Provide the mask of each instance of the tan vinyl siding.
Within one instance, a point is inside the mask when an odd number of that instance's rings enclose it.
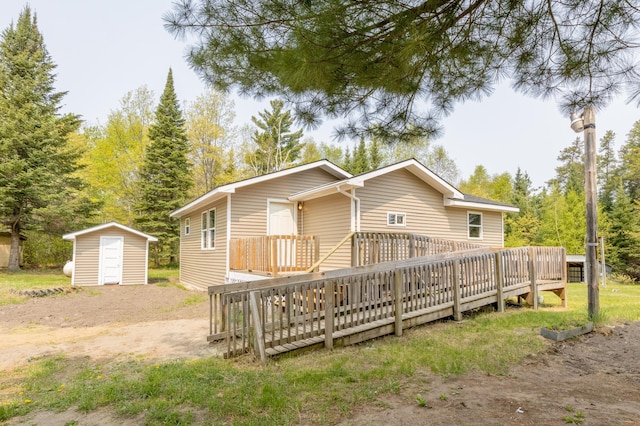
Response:
[[[101,236],[123,237],[122,270],[122,280],[120,285],[146,284],[147,268],[147,238],[113,227],[77,236],[75,243],[74,273],[73,280],[74,285],[81,286],[99,285],[100,241]]]
[[[311,169],[305,171],[238,189],[232,196],[232,227],[231,237],[235,238],[252,236],[267,235],[267,199],[285,200],[292,194],[335,181],[335,177],[320,169]],[[296,218],[298,225],[300,219]]]
[[[467,232],[467,209],[445,207],[442,194],[430,187],[407,170],[401,169],[366,181],[365,188],[357,189],[356,195],[361,201],[361,232],[402,232],[413,233],[461,241],[469,241],[489,246],[502,247],[502,230],[501,213],[483,212],[483,239],[469,239]],[[406,226],[387,226],[387,212],[406,213]]]
[[[222,199],[209,205],[204,209],[181,218],[180,275],[180,282],[184,285],[204,289],[211,285],[224,284],[226,272],[226,254],[227,210],[227,198]],[[216,222],[215,249],[201,249],[202,212],[216,208]],[[184,226],[186,218],[190,218],[190,235],[184,235]]]
[[[227,237],[227,200],[225,198],[193,213],[181,217],[181,253],[180,280],[182,284],[204,289],[211,285],[224,284],[226,275]],[[285,200],[292,194],[335,181],[336,177],[320,169],[312,169],[244,187],[239,188],[231,196],[231,238],[266,235],[267,231],[267,199]],[[216,227],[216,250],[200,250],[201,212],[216,207],[217,222]],[[189,236],[184,236],[184,222],[185,218],[190,218],[191,231]],[[298,230],[301,226],[299,217],[297,218]]]
[[[341,194],[336,194],[329,196],[304,202],[303,214],[304,221],[302,226],[306,235],[317,235],[320,243],[320,259],[331,250],[346,236],[351,232],[351,199]],[[320,270],[325,270],[351,267],[351,242],[348,241],[322,264]]]

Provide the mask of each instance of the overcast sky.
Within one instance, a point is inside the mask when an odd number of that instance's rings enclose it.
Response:
[[[64,111],[80,114],[89,124],[105,123],[110,111],[118,108],[120,99],[128,92],[146,84],[159,97],[163,89],[169,67],[173,69],[176,92],[181,101],[191,101],[206,90],[200,78],[187,66],[184,56],[187,47],[184,42],[175,39],[163,28],[162,15],[171,8],[172,0],[0,0],[0,29],[5,30],[13,20],[14,23],[27,2],[36,13],[39,26],[50,54],[57,65],[57,89],[69,92],[63,101]],[[540,186],[553,177],[559,152],[578,136],[571,131],[568,118],[560,113],[555,102],[530,99],[515,93],[505,84],[498,87],[493,95],[478,102],[459,103],[453,113],[443,121],[444,133],[435,143],[443,145],[460,169],[463,178],[467,178],[478,164],[485,166],[490,174],[508,172],[514,175],[518,167],[529,174],[535,186]],[[609,107],[596,113],[597,139],[601,138],[606,130],[614,130],[617,148],[621,146],[633,124],[640,119],[640,112],[634,104],[626,104],[621,97]],[[237,124],[250,123],[250,117],[267,108],[268,102],[258,103],[250,99],[235,98]],[[326,125],[314,132],[305,132],[316,140],[334,143],[331,126]]]

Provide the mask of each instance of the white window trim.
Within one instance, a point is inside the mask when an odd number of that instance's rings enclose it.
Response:
[[[185,236],[190,235],[191,226],[190,223],[190,218],[185,218],[184,225],[184,234]]]
[[[475,240],[482,240],[483,238],[483,234],[484,222],[483,213],[474,211],[467,211],[467,233],[468,239]],[[479,215],[480,217],[480,225],[471,225],[470,220],[470,215]],[[480,233],[478,237],[472,237],[470,232],[472,227],[474,228],[478,228],[480,229]]]
[[[207,226],[202,226],[201,233],[200,232],[201,248],[203,250],[215,250],[216,227],[217,217],[215,208],[213,208],[203,212],[201,216],[201,224],[206,224]],[[214,220],[213,227],[210,227],[211,216],[211,212],[214,212]],[[211,236],[211,232],[213,229],[213,242]],[[204,219],[206,216],[206,220]]]
[[[396,212],[388,211],[386,215],[387,219],[387,226],[398,227],[406,227],[406,225],[407,217],[406,212]],[[395,223],[390,223],[390,216],[393,214],[396,219]],[[397,223],[397,217],[400,217],[399,216],[403,218],[402,223]]]

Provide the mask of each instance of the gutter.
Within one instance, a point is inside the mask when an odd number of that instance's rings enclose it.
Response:
[[[339,184],[337,187],[337,191],[342,194],[351,199],[354,203],[352,206],[352,221],[352,227],[351,231],[360,232],[360,199],[356,197],[353,193],[349,193],[343,190]],[[354,213],[353,205],[355,205],[355,211]],[[354,191],[353,187],[350,191]]]

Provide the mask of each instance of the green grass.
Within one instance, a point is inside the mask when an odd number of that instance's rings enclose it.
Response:
[[[63,274],[62,271],[40,270],[31,270],[12,272],[0,270],[0,306],[4,305],[22,303],[28,300],[30,297],[11,293],[12,289],[17,291],[47,288],[55,288],[60,287],[67,288],[71,288],[71,279]]]
[[[328,351],[322,350],[298,356],[284,356],[263,367],[248,356],[229,360],[215,358],[154,364],[141,360],[97,365],[84,359],[69,359],[59,356],[34,360],[28,367],[4,374],[0,380],[0,422],[36,409],[58,411],[72,407],[85,412],[107,407],[117,414],[126,417],[142,418],[149,425],[216,424],[257,425],[324,424],[337,422],[360,404],[384,405],[389,394],[399,394],[406,388],[428,389],[428,376],[425,371],[444,376],[453,376],[475,371],[493,375],[505,374],[511,366],[545,349],[551,343],[538,336],[539,327],[555,324],[586,322],[587,291],[583,284],[569,284],[569,309],[561,308],[559,299],[549,293],[538,311],[513,307],[501,314],[481,310],[465,317],[463,322],[443,321],[405,331],[402,337],[389,337],[366,342],[360,345]],[[640,320],[640,286],[611,285],[600,289],[600,303],[608,324]],[[580,423],[582,413],[568,413],[564,422]],[[415,399],[419,406],[427,406],[427,399],[419,394]]]

